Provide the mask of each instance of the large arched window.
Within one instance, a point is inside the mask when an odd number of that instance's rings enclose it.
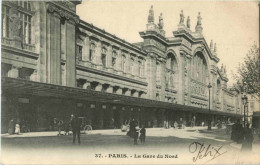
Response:
[[[12,6],[15,5],[19,6],[18,7],[17,9],[13,7],[9,6],[9,4],[7,3],[3,3],[2,6],[2,22],[1,27],[2,37],[6,37],[7,38],[12,37],[10,36],[11,30],[11,28],[16,28],[16,30],[19,30],[19,34],[22,39],[23,42],[29,44],[31,44],[32,40],[32,19],[33,13],[31,10],[31,2],[28,1],[28,0],[25,0],[21,1],[16,1],[12,2]]]
[[[203,56],[202,52],[197,52],[193,58],[192,65],[193,65],[192,76],[193,79],[204,84],[207,84],[208,80],[208,68],[204,55]]]
[[[177,87],[175,85],[177,81],[177,61],[173,53],[169,53],[167,54],[166,69],[166,88],[173,88]]]

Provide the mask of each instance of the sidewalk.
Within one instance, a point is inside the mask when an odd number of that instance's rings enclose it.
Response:
[[[32,132],[22,133],[18,135],[16,134],[9,135],[8,133],[4,134],[1,134],[1,137],[4,138],[13,138],[32,137],[45,137],[58,136],[58,131],[48,131],[44,132]],[[198,133],[203,132],[207,132],[207,127],[192,127],[194,128],[188,127],[183,128],[185,129],[179,129],[171,128],[165,129],[167,128],[146,128],[147,131],[152,132],[156,131],[159,132],[179,131],[184,132],[194,132]],[[119,129],[106,129],[102,130],[93,130],[85,134],[93,134],[116,135],[125,135],[126,133],[127,132],[123,132]],[[209,133],[214,133],[217,129],[218,128],[213,127],[211,132]],[[61,134],[65,133],[62,131],[61,131]],[[63,136],[65,136],[64,135],[60,135]],[[214,129],[215,131],[213,131]]]

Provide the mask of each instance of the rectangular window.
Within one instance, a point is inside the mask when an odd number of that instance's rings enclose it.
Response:
[[[89,55],[89,61],[92,61],[93,57],[93,53],[92,55],[93,52],[90,48]]]
[[[114,57],[112,57],[112,67],[115,67],[116,65],[116,58]]]
[[[6,6],[2,5],[2,18],[1,27],[2,37],[9,37],[9,19],[10,21],[9,16],[10,8]]]
[[[103,67],[106,67],[106,55],[104,54],[102,54],[101,59]]]
[[[77,56],[79,61],[83,60],[82,59],[82,46],[78,45],[77,46]]]

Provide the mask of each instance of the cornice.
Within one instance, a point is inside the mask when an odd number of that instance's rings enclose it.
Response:
[[[80,21],[79,16],[78,17],[75,13],[71,12],[68,11],[52,2],[47,2],[47,11],[50,13],[54,13],[58,14],[61,18],[63,18],[67,20],[70,20],[76,23],[77,25]]]

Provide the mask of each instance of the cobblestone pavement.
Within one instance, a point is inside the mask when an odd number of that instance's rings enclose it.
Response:
[[[2,163],[9,164],[18,164],[22,163],[27,164],[87,164],[130,164],[128,163],[138,164],[142,163],[149,164],[174,164],[187,163],[191,164],[216,163],[237,164],[259,163],[260,146],[258,141],[253,146],[253,151],[250,153],[240,153],[241,145],[231,142],[229,136],[225,134],[224,130],[213,129],[212,131],[207,131],[205,127],[189,128],[181,129],[147,128],[146,144],[133,145],[133,139],[127,136],[125,132],[121,132],[119,129],[109,130],[94,130],[87,134],[81,134],[81,144],[72,144],[72,135],[67,135],[57,136],[57,132],[38,132],[24,133],[20,135],[13,135],[3,134],[1,139],[2,143]],[[220,153],[219,155],[216,150]]]

